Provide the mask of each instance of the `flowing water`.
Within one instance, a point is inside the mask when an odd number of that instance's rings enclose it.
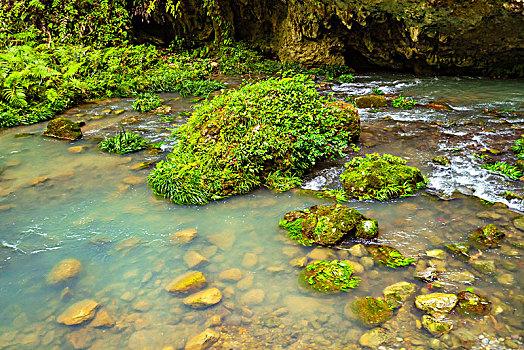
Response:
[[[172,144],[169,129],[185,120],[177,114],[196,102],[169,94],[161,95],[173,109],[171,122],[151,114],[133,113],[130,99],[117,99],[88,104],[65,113],[69,118],[86,121],[83,140],[69,142],[40,137],[45,124],[0,131],[0,349],[122,349],[144,349],[183,348],[188,340],[210,326],[221,332],[221,338],[213,347],[221,349],[360,349],[359,338],[366,331],[344,307],[357,296],[381,296],[383,288],[400,281],[416,283],[418,295],[432,291],[457,292],[470,287],[491,300],[493,309],[488,316],[470,317],[453,314],[454,330],[431,343],[436,348],[522,348],[524,284],[522,270],[523,234],[513,223],[524,209],[524,201],[504,198],[506,189],[522,195],[522,181],[512,181],[482,168],[473,153],[491,152],[497,160],[515,161],[509,146],[524,133],[524,80],[494,80],[470,78],[425,78],[403,75],[358,76],[355,83],[332,86],[332,91],[337,98],[369,93],[374,86],[389,94],[401,94],[415,98],[421,104],[442,100],[453,108],[444,112],[417,106],[413,111],[388,108],[359,110],[363,127],[359,154],[379,152],[405,157],[429,178],[428,188],[415,196],[382,203],[351,201],[344,203],[379,221],[380,231],[379,242],[398,248],[405,255],[420,258],[416,266],[393,269],[370,263],[370,258],[348,250],[355,242],[348,242],[336,249],[296,246],[277,225],[286,212],[329,202],[300,189],[277,195],[263,189],[200,207],[177,206],[153,195],[144,180],[150,170],[140,168],[141,162],[154,162],[164,157]],[[362,264],[361,285],[350,292],[327,296],[314,295],[298,287],[297,280],[300,269],[292,266],[289,261],[306,256],[311,260],[323,258],[347,259]],[[495,261],[495,273],[487,276],[472,268],[471,264],[448,255],[442,262],[424,254],[452,242],[463,242],[473,230],[489,223],[497,224],[506,234],[501,247],[477,254],[475,258]],[[433,337],[418,324],[422,313],[413,306],[413,297],[383,326],[393,335],[383,348],[427,349]],[[203,310],[193,310],[164,289],[168,283],[188,270],[202,270],[210,287],[221,289],[223,296],[221,303]],[[95,146],[102,136],[111,135],[121,128],[140,133],[155,142],[165,141],[162,151],[144,151],[128,155],[114,155],[101,152]],[[55,319],[73,303],[85,299],[96,300],[115,322],[114,326],[97,328],[90,325],[64,326]],[[309,175],[304,184],[305,189],[337,188],[345,159],[326,163]],[[72,257],[81,262],[80,274],[60,285],[46,284],[46,277],[55,264]],[[438,284],[429,285],[413,278],[414,271],[432,265],[442,271]],[[187,245],[174,242],[168,237],[182,229],[197,229],[197,237]],[[434,165],[430,159],[441,154],[450,158],[451,166]],[[220,272],[238,267],[241,273],[233,279],[221,279]],[[192,268],[194,252],[207,259]],[[467,270],[475,279],[458,278]]]

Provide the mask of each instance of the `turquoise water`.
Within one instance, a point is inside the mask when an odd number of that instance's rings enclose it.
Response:
[[[0,243],[0,348],[16,349],[37,348],[142,349],[183,348],[187,340],[206,329],[215,314],[222,318],[214,327],[222,334],[215,348],[291,348],[359,348],[358,339],[367,330],[344,311],[344,306],[357,296],[380,296],[384,287],[403,280],[417,284],[417,294],[429,292],[427,284],[413,279],[414,266],[395,270],[369,264],[367,257],[352,256],[347,250],[356,242],[347,242],[338,249],[318,249],[294,245],[277,225],[286,212],[332,202],[298,190],[276,195],[265,189],[200,207],[180,207],[155,196],[144,182],[149,170],[133,170],[139,162],[160,160],[166,154],[148,151],[127,155],[109,155],[96,149],[96,140],[121,128],[136,131],[157,142],[166,141],[165,150],[170,149],[169,128],[185,121],[181,116],[171,123],[153,115],[139,115],[131,110],[131,99],[121,99],[86,105],[66,113],[73,118],[86,120],[83,140],[68,142],[40,137],[44,124],[0,132]],[[390,93],[402,93],[424,102],[443,99],[456,110],[441,112],[420,108],[410,111],[387,109],[376,112],[360,110],[363,126],[360,153],[387,152],[407,157],[413,165],[419,166],[430,180],[429,188],[413,197],[382,203],[352,201],[346,204],[379,221],[381,234],[378,241],[398,248],[405,255],[416,257],[443,270],[439,291],[456,292],[472,286],[477,293],[488,296],[493,304],[492,315],[472,319],[452,314],[456,329],[441,342],[451,344],[466,337],[457,331],[467,329],[474,338],[467,347],[488,347],[482,340],[491,339],[491,348],[506,348],[507,337],[520,344],[522,331],[522,248],[523,232],[515,227],[512,220],[522,214],[522,202],[503,199],[500,194],[504,189],[522,190],[522,184],[478,168],[469,146],[507,149],[522,132],[523,120],[511,115],[494,118],[482,114],[482,109],[523,109],[524,82],[457,78],[418,78],[400,75],[360,76],[354,85],[333,86],[336,95],[363,94],[371,83]],[[296,280],[301,269],[290,266],[290,260],[309,255],[310,262],[315,256],[350,259],[365,266],[360,287],[349,292],[326,297],[310,294],[300,289]],[[467,239],[468,234],[486,223],[494,223],[507,233],[501,248],[485,252],[480,258],[495,260],[495,275],[482,275],[465,262],[449,257],[443,263],[425,256],[425,251]],[[192,310],[164,290],[169,281],[191,269],[203,271],[210,287],[216,287],[224,293],[221,303],[204,310]],[[411,298],[387,325],[394,335],[387,348],[425,348],[432,336],[416,324],[423,314],[414,308]],[[112,328],[96,328],[86,325],[73,327],[57,324],[56,317],[75,302],[86,298],[96,300],[116,322]],[[330,162],[315,170],[304,183],[305,189],[336,188],[343,161]],[[80,273],[67,283],[51,286],[46,283],[46,277],[55,264],[66,258],[76,258],[82,265]],[[168,237],[178,230],[197,228],[197,237],[188,244],[173,243]],[[191,107],[191,103],[174,95],[163,95],[175,114]],[[221,271],[240,267],[241,281],[230,282],[219,279]],[[188,251],[196,251],[209,261],[191,268],[186,261]],[[447,154],[453,162],[449,169],[430,163],[435,154]],[[470,283],[460,283],[449,277],[466,270],[477,277]],[[120,123],[123,118],[139,116],[136,123]],[[481,198],[501,203],[494,205],[484,203]],[[22,138],[15,135],[20,133],[33,133]],[[440,124],[454,119],[456,124]],[[513,157],[509,151],[500,157]]]

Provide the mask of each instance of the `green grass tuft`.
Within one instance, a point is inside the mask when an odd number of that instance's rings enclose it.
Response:
[[[112,153],[117,153],[122,154],[129,153],[141,150],[147,147],[147,141],[140,135],[128,132],[119,131],[117,135],[113,137],[106,138],[100,142],[98,146],[101,150]]]

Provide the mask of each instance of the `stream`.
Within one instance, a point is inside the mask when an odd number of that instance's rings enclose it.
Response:
[[[420,259],[414,266],[392,269],[372,262],[368,256],[350,248],[357,242],[346,242],[336,249],[305,247],[295,244],[277,224],[286,212],[334,202],[299,189],[277,195],[266,189],[200,206],[178,206],[154,195],[146,184],[147,166],[165,157],[175,141],[170,138],[172,126],[183,124],[187,117],[178,115],[199,102],[176,94],[159,94],[172,109],[171,118],[132,111],[132,98],[106,100],[89,103],[65,112],[65,117],[86,122],[83,139],[71,142],[41,137],[47,122],[0,131],[0,345],[0,349],[183,349],[187,341],[210,326],[222,334],[214,349],[362,349],[358,339],[367,331],[346,307],[355,297],[380,296],[385,287],[404,280],[417,286],[417,295],[436,291],[454,293],[473,287],[476,293],[488,297],[492,305],[489,315],[474,317],[452,314],[454,329],[436,340],[419,324],[423,313],[415,308],[412,296],[389,322],[381,326],[394,334],[382,349],[427,349],[432,348],[503,349],[523,348],[524,310],[523,269],[524,230],[513,222],[524,213],[524,199],[506,199],[505,190],[524,196],[524,184],[482,168],[476,154],[486,153],[498,160],[513,162],[517,160],[510,147],[524,132],[524,80],[498,80],[462,77],[422,77],[400,74],[357,75],[354,83],[332,84],[329,91],[337,98],[368,94],[376,87],[386,94],[410,96],[420,104],[411,110],[393,108],[359,109],[362,125],[358,156],[369,153],[388,153],[406,158],[428,178],[428,187],[411,197],[382,202],[352,200],[343,203],[380,222],[379,242],[399,249],[404,255]],[[300,270],[289,262],[306,256],[308,260],[345,258],[362,265],[360,287],[334,295],[321,296],[302,290],[297,283]],[[445,244],[465,241],[471,232],[492,222],[506,233],[500,248],[479,252],[477,259],[495,261],[495,273],[485,274],[474,269],[471,264],[446,253],[445,261],[426,256],[426,250],[445,249]],[[204,272],[209,286],[218,288],[223,294],[220,304],[201,310],[191,309],[164,287],[189,269]],[[125,155],[106,154],[96,147],[99,140],[122,129],[137,132],[153,142],[165,142],[160,150],[148,150]],[[108,327],[62,325],[55,319],[71,305],[83,299],[94,299],[113,321]],[[345,159],[325,162],[306,177],[302,189],[338,189],[344,164],[356,154],[351,152]],[[80,274],[64,283],[48,284],[45,278],[56,264],[71,257],[81,262]],[[438,287],[415,279],[413,274],[426,266],[435,266],[443,273]],[[169,238],[174,232],[196,228],[196,238],[184,245]],[[421,106],[433,102],[446,103],[452,110],[436,110]],[[436,165],[431,160],[439,154],[449,158],[450,166]],[[237,277],[224,279],[222,272],[235,268],[241,269]],[[193,267],[194,251],[206,258]],[[240,79],[225,80],[235,87]]]

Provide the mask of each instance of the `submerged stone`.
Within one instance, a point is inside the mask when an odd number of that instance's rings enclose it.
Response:
[[[407,258],[403,255],[396,249],[388,246],[374,244],[366,246],[368,253],[372,256],[375,261],[383,264],[389,267],[394,268],[408,265],[417,260],[413,258]]]
[[[175,242],[186,244],[192,241],[197,235],[197,230],[193,228],[191,229],[186,229],[178,231],[170,235],[169,240]]]
[[[57,118],[52,120],[48,123],[47,127],[43,134],[43,135],[60,139],[73,141],[81,138],[82,136],[81,126],[83,126],[83,123],[74,122],[66,118]]]
[[[518,229],[522,231],[524,231],[524,216],[520,216],[514,219],[513,220],[513,225]]]
[[[365,297],[363,298],[359,298],[355,300],[351,303],[351,309],[357,318],[364,326],[369,327],[374,327],[379,325],[387,321],[392,318],[393,314],[392,308],[390,306],[387,301],[381,299],[377,299],[370,297]]]
[[[77,260],[73,258],[69,258],[71,259],[66,259],[55,265],[46,278],[46,282],[49,284],[57,284],[68,280],[76,276],[80,271],[81,267],[81,263]]]
[[[220,334],[213,330],[208,328],[187,342],[186,347],[185,345],[185,350],[203,350],[207,349],[213,345],[220,338]]]
[[[457,310],[462,313],[469,315],[478,316],[485,315],[490,312],[491,306],[491,302],[486,298],[475,293],[468,291],[462,291],[457,294],[458,301],[457,306]]]
[[[414,277],[421,280],[425,282],[430,282],[435,281],[438,277],[438,272],[436,268],[429,266],[431,267],[428,267],[423,270],[414,272]]]
[[[198,292],[187,297],[183,300],[184,304],[192,308],[199,309],[207,308],[216,304],[220,302],[222,298],[222,294],[219,289],[215,288],[211,288]]]
[[[381,345],[388,342],[392,337],[390,333],[384,328],[377,327],[368,331],[361,336],[358,343],[362,346],[367,347],[374,349],[378,348]]]
[[[202,272],[196,271],[189,271],[178,277],[166,286],[166,290],[174,294],[187,294],[202,288],[208,283]]]
[[[362,108],[366,108],[383,107],[387,106],[387,104],[386,97],[382,95],[363,95],[365,96],[361,96],[354,98],[354,101],[357,107]]]
[[[86,299],[76,303],[72,305],[65,311],[57,317],[57,322],[67,325],[78,325],[90,320],[95,316],[96,310],[99,305],[95,300]]]
[[[433,317],[425,314],[422,318],[422,324],[425,329],[431,334],[435,337],[439,337],[444,334],[447,333],[453,329],[453,325],[450,321],[446,321],[438,320]]]
[[[420,295],[415,298],[415,304],[418,309],[422,310],[431,315],[435,317],[439,318],[449,313],[456,305],[458,301],[458,297],[454,294],[438,293],[431,293],[433,294]]]
[[[391,307],[396,308],[401,307],[404,302],[415,292],[416,288],[414,284],[403,281],[404,282],[399,282],[389,286],[384,289],[383,292],[385,299]]]
[[[499,246],[502,239],[505,235],[499,228],[492,224],[487,225],[482,227],[473,232],[469,237],[469,241],[475,248],[482,249],[495,248]]]
[[[425,180],[419,169],[405,165],[407,161],[401,158],[386,154],[381,155],[376,154],[368,154],[364,157],[356,157],[346,164],[346,170],[341,176],[346,195],[363,200],[377,200],[384,201],[394,198],[413,195],[414,191],[425,186]]]
[[[370,240],[377,237],[379,231],[377,221],[366,217],[353,208],[338,204],[334,204],[330,206],[319,205],[300,211],[293,211],[285,214],[284,219],[280,221],[280,226],[287,230],[291,238],[304,245],[321,245],[330,246],[339,243],[347,236],[351,236],[355,238]]]
[[[335,293],[341,291],[347,291],[358,286],[360,278],[353,276],[354,269],[350,262],[346,260],[334,260],[332,261],[316,261],[310,264],[303,269],[299,276],[299,283],[308,289],[312,289],[319,292],[326,293]]]
[[[452,254],[457,257],[463,260],[469,260],[470,258],[469,250],[470,246],[469,243],[452,243],[446,245],[447,250]]]
[[[494,274],[495,272],[495,264],[494,260],[487,260],[475,259],[477,260],[472,260],[470,263],[473,268],[478,271],[484,274]]]

